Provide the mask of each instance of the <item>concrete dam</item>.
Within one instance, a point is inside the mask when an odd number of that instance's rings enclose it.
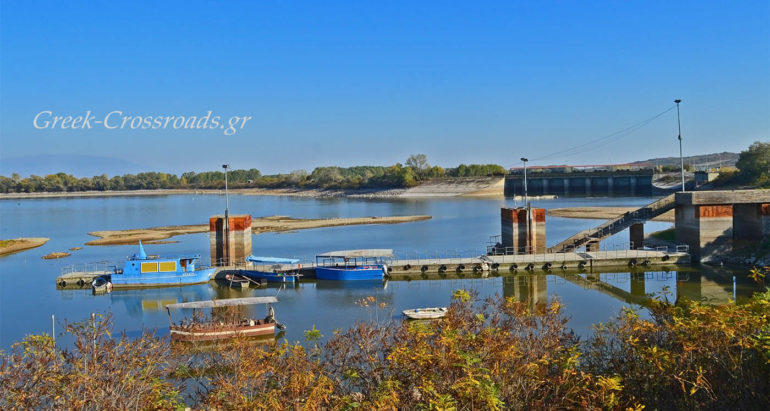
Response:
[[[552,166],[548,167],[527,167],[527,190],[530,195],[577,195],[610,194],[652,195],[653,189],[653,170],[644,168],[636,169],[613,169],[601,166],[582,166],[578,167],[564,166]],[[513,168],[505,177],[504,192],[506,196],[524,195],[524,168]]]

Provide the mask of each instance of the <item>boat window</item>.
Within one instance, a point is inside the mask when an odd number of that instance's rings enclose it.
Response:
[[[165,261],[159,263],[159,271],[162,272],[173,272],[177,271],[176,262],[177,261]]]
[[[142,262],[141,265],[141,273],[151,273],[158,272],[158,263],[156,262]]]
[[[182,259],[181,261],[180,259],[180,264],[182,272],[183,271],[187,271],[187,267],[188,261],[187,259]]]

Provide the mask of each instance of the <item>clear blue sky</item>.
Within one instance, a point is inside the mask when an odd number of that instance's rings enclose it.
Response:
[[[90,154],[135,162],[147,169],[177,172],[218,168],[224,161],[236,168],[257,168],[268,173],[326,165],[394,164],[414,153],[426,153],[431,164],[494,163],[516,167],[520,156],[536,158],[622,130],[673,106],[672,99],[680,98],[685,155],[744,150],[754,140],[770,141],[770,3],[766,1],[567,1],[487,2],[399,1],[81,2],[3,0],[0,6],[1,73],[0,82],[0,159],[39,154]],[[98,119],[113,110],[144,116],[221,114],[253,116],[239,133],[227,137],[219,130],[38,130],[33,127],[33,116],[46,109],[61,115],[79,115],[90,109]],[[670,111],[648,125],[589,153],[551,157],[532,164],[621,162],[678,154],[675,111]],[[66,171],[77,173],[79,164]]]

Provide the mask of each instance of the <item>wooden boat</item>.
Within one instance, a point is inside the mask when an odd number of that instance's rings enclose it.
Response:
[[[436,319],[441,318],[445,316],[447,312],[447,307],[433,307],[431,308],[419,308],[404,310],[402,312],[405,316],[411,319]]]
[[[207,308],[230,307],[258,304],[270,304],[279,302],[276,297],[250,297],[248,298],[225,299],[169,304],[165,306],[169,316],[171,337],[173,341],[209,341],[244,337],[274,335],[276,326],[283,328],[275,319],[273,309],[269,305],[269,314],[263,319],[241,319],[234,321],[209,320],[203,321],[194,320],[186,321],[182,320],[178,325],[172,321],[170,309],[175,308],[202,309]]]
[[[263,280],[269,283],[297,283],[302,275],[298,273],[302,266],[298,264],[296,268],[291,267],[299,262],[298,259],[267,257],[260,257],[251,255],[245,259],[253,264],[254,269],[244,270],[241,271],[242,275],[252,279]]]
[[[360,250],[354,250],[334,251],[316,256],[316,278],[322,280],[348,281],[353,280],[381,280],[387,271],[387,266],[385,263],[385,259],[393,257],[393,251],[389,249],[364,249]]]
[[[243,276],[236,274],[225,274],[224,280],[230,288],[247,288],[251,285],[252,281],[258,286],[260,285],[259,282],[251,280]]]

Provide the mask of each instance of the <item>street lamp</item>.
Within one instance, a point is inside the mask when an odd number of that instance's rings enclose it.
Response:
[[[680,114],[679,105],[682,100],[680,99],[675,99],[674,102],[676,103],[677,109],[678,131],[679,148],[680,154],[680,164],[682,187],[682,192],[686,192],[685,185],[684,166],[682,150],[682,142],[681,129]]]
[[[230,258],[229,239],[229,209],[228,186],[227,171],[230,165],[226,164],[223,164],[222,167],[225,171],[225,186],[226,202],[226,206],[224,218],[224,250],[223,257],[225,260],[226,265],[230,265],[229,256]]]
[[[528,161],[528,159],[523,157],[521,159],[524,165],[524,191],[525,207],[528,203],[527,180],[527,171],[526,164]]]
[[[524,195],[526,215],[526,230],[527,228],[526,237],[525,251],[526,253],[531,245],[531,233],[530,210],[528,200],[527,179],[526,166],[528,159],[522,156],[521,160],[524,165]]]

